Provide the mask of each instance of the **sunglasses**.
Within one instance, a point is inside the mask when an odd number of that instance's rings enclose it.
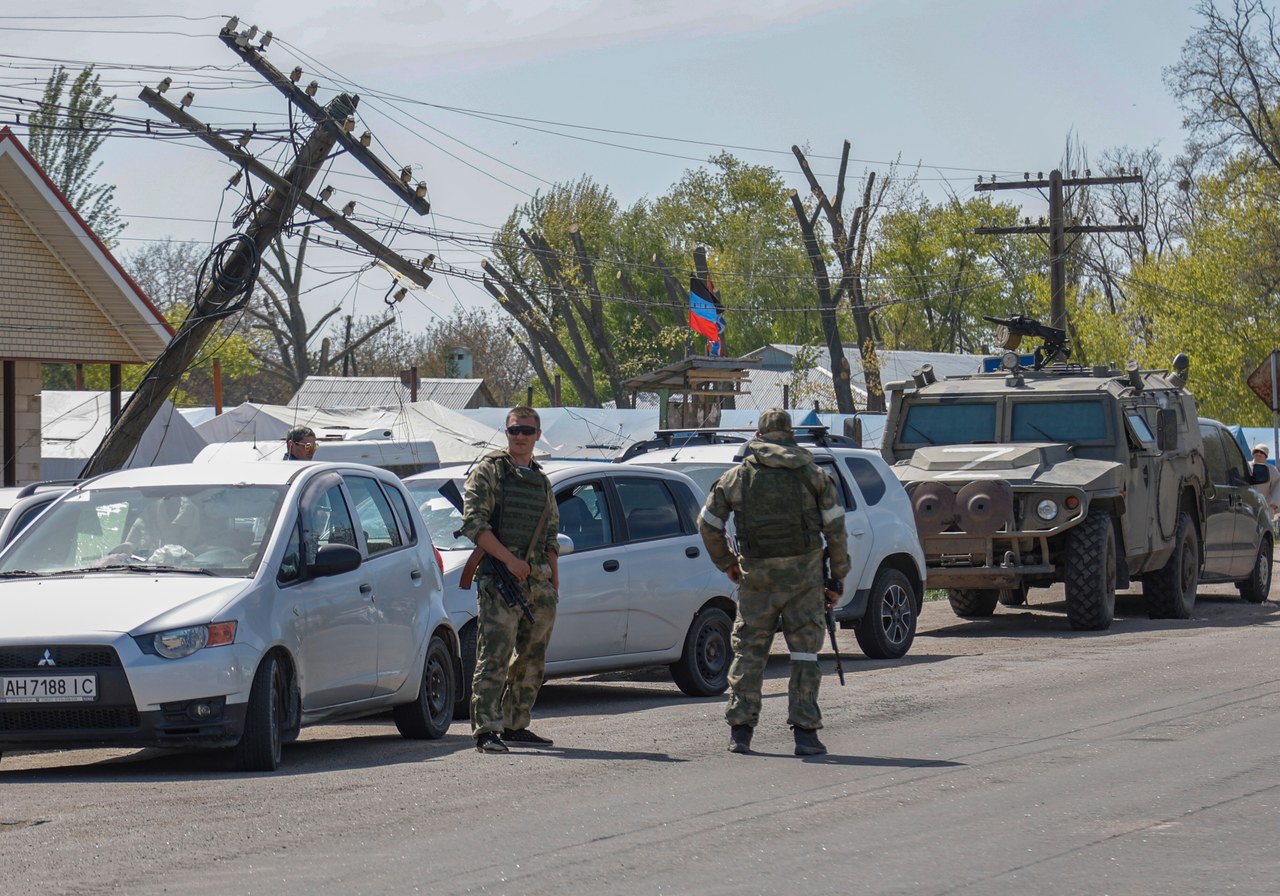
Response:
[[[511,425],[506,428],[506,433],[513,436],[518,435],[530,436],[537,433],[537,428],[529,425]]]

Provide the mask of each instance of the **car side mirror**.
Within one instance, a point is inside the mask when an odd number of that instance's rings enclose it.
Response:
[[[317,552],[315,560],[309,567],[309,571],[313,577],[322,577],[345,573],[356,569],[362,564],[362,557],[359,549],[345,544],[334,543],[321,546]]]
[[[1176,410],[1169,408],[1158,410],[1157,417],[1157,445],[1160,451],[1168,451],[1174,449],[1177,445],[1177,429],[1178,419]]]
[[[1260,463],[1251,463],[1252,471],[1251,483],[1257,485],[1266,484],[1271,480],[1272,474],[1269,466],[1266,462]]]
[[[557,533],[556,539],[559,547],[559,555],[564,556],[573,552],[575,547],[571,537],[563,533]]]

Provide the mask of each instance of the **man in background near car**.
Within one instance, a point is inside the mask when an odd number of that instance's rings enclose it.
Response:
[[[515,407],[506,415],[507,450],[490,453],[480,460],[465,480],[464,519],[460,532],[489,554],[489,561],[480,565],[478,576],[477,656],[470,711],[477,752],[508,753],[507,742],[549,746],[553,742],[529,730],[531,711],[544,676],[546,652],[555,619],[558,600],[558,510],[549,480],[532,457],[540,429],[540,416],[530,407]],[[488,562],[501,562],[518,581],[533,618],[531,623],[520,606],[508,606],[486,568]]]
[[[286,438],[286,450],[283,460],[309,460],[313,459],[317,446],[316,436],[313,430],[306,426],[295,426],[288,431]]]
[[[817,699],[821,675],[817,657],[825,634],[824,611],[837,600],[835,592],[824,592],[824,537],[834,580],[843,580],[852,567],[846,541],[844,509],[833,481],[814,464],[811,453],[795,444],[789,413],[777,408],[763,412],[742,464],[727,471],[712,488],[698,519],[699,530],[713,562],[739,587],[738,609],[732,636],[734,657],[728,676],[730,695],[725,718],[731,728],[729,751],[748,754],[761,709],[763,674],[780,617],[790,656],[788,723],[793,729],[796,755],[823,755],[827,751],[816,735],[822,721]],[[725,532],[730,513],[734,517],[738,554],[732,552]]]

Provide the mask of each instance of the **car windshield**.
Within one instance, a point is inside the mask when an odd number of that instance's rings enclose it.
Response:
[[[1105,442],[1108,438],[1106,411],[1102,402],[1094,400],[1045,402],[1023,401],[1014,402],[1011,407],[1010,440],[1014,442]]]
[[[470,539],[454,533],[462,526],[462,515],[447,498],[441,495],[439,488],[445,481],[452,481],[462,495],[465,480],[458,478],[451,480],[436,479],[412,480],[404,482],[414,501],[418,506],[427,526],[433,544],[440,550],[471,550],[476,546]]]
[[[0,560],[0,575],[38,574],[43,575],[116,569],[203,572],[219,575],[250,577],[255,573],[285,493],[284,486],[219,484],[215,485],[171,485],[122,488],[100,487],[76,492],[35,519]]]
[[[911,405],[904,420],[899,440],[902,445],[914,446],[944,445],[994,442],[996,438],[996,404],[992,402],[973,402],[939,404],[925,403]]]

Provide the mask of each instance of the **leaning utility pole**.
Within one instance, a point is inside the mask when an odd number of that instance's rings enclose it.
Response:
[[[983,183],[981,176],[973,189],[980,191],[1035,188],[1048,190],[1049,213],[1048,220],[1035,224],[1026,219],[1024,225],[1011,227],[985,226],[976,228],[974,232],[978,234],[1047,234],[1050,254],[1051,292],[1050,325],[1065,331],[1067,327],[1066,296],[1066,234],[1141,232],[1145,225],[1140,222],[1109,225],[1073,222],[1068,224],[1065,219],[1064,187],[1082,187],[1107,184],[1139,183],[1143,180],[1139,174],[1098,177],[1089,176],[1064,178],[1059,170],[1053,170],[1047,180],[1040,177],[1032,181],[1027,173],[1022,181],[997,182],[993,174],[990,183]]]
[[[340,215],[327,206],[328,189],[317,199],[306,192],[336,143],[341,141],[356,158],[386,181],[421,215],[427,210],[425,183],[411,189],[406,168],[397,179],[365,149],[364,142],[349,137],[359,97],[342,94],[323,107],[311,100],[314,88],[303,91],[267,64],[260,56],[271,40],[268,31],[257,48],[250,46],[257,26],[237,34],[234,16],[219,33],[224,42],[260,71],[273,73],[272,81],[317,123],[285,174],[278,174],[246,151],[247,137],[237,145],[227,141],[214,129],[185,112],[194,97],[189,92],[178,106],[161,96],[171,80],[166,77],[158,90],[143,88],[139,98],[271,187],[243,233],[223,244],[227,253],[224,259],[217,248],[211,258],[209,283],[171,342],[151,366],[81,473],[85,478],[122,467],[165,400],[198,355],[203,344],[222,319],[243,309],[256,278],[259,258],[276,236],[289,225],[298,206],[355,242],[396,273],[425,289],[430,283],[429,262],[411,263],[346,220],[353,203]]]

